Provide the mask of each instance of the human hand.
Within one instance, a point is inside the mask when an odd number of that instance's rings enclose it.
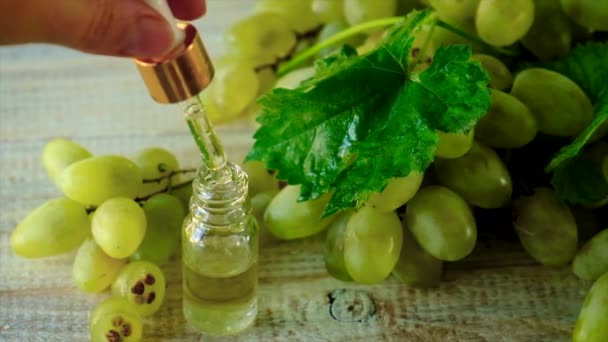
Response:
[[[167,23],[160,14],[141,0],[2,0],[0,4],[0,45],[31,43],[44,43],[57,44],[93,54],[133,57],[157,57],[168,49],[172,44],[173,35]],[[192,20],[201,17],[206,11],[206,0],[167,0],[175,17],[181,20]]]

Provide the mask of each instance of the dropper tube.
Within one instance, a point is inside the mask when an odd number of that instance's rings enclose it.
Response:
[[[202,160],[205,166],[212,172],[222,169],[226,164],[226,157],[222,146],[206,114],[206,110],[198,95],[193,98],[186,102],[186,106],[184,109],[186,121],[192,136],[200,151]]]

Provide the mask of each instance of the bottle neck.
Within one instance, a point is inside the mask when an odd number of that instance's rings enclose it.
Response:
[[[193,182],[193,193],[191,198],[190,207],[192,219],[198,227],[203,227],[208,230],[227,231],[238,231],[246,228],[251,212],[251,208],[248,198],[248,176],[239,166],[226,161],[225,166],[218,170],[213,170],[203,166],[198,170],[197,175]]]

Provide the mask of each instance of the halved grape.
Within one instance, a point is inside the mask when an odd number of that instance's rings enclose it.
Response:
[[[337,279],[345,281],[353,281],[346,268],[344,252],[344,243],[347,224],[350,218],[355,212],[351,210],[347,210],[343,212],[330,224],[328,229],[324,247],[324,261],[327,272]]]
[[[526,34],[532,25],[534,20],[534,5],[533,0],[513,0],[509,1],[499,0],[481,0],[478,5],[475,20],[475,26],[478,34],[481,39],[490,44],[496,46],[504,46],[512,44],[516,42]]]
[[[381,211],[391,211],[400,207],[409,201],[419,189],[423,180],[424,174],[419,172],[411,172],[407,177],[392,178],[382,192],[372,194],[368,200],[367,205],[371,206]]]
[[[115,197],[122,197],[135,198],[139,192],[142,182],[142,176],[141,171],[137,165],[128,159],[121,156],[107,155],[84,159],[74,163],[67,167],[61,174],[58,181],[60,187],[62,191],[67,197],[85,205],[97,206],[106,200]]]
[[[19,223],[11,235],[11,247],[14,253],[20,256],[28,258],[36,258],[62,254],[76,249],[85,239],[90,231],[90,221],[84,206],[67,198],[56,198],[48,201],[35,209]]]
[[[153,314],[158,311],[163,302],[165,295],[165,278],[161,269],[154,264],[146,261],[135,261],[122,268],[119,274],[112,285],[112,294],[117,297],[123,297],[131,304],[140,315],[145,317]]]
[[[364,206],[349,218],[345,228],[343,245],[344,253],[344,262],[348,273],[355,282],[363,284],[372,284],[381,282],[389,276],[399,258],[402,246],[403,232],[398,216],[395,212],[382,212],[370,207]]]
[[[523,196],[514,201],[514,206],[516,217],[514,225],[517,234],[525,250],[537,261],[547,266],[566,266],[573,258],[577,250],[577,229],[575,220],[568,206],[561,202],[553,190],[549,188],[537,188],[532,196]]]
[[[409,201],[406,210],[405,221],[416,240],[424,250],[436,258],[446,261],[453,261],[461,259],[468,255],[474,248],[477,237],[476,223],[471,210],[463,198],[448,188],[440,186],[429,186],[419,190],[415,196]]]
[[[58,180],[59,176],[64,169],[75,162],[91,157],[93,156],[89,151],[82,146],[72,140],[61,138],[57,138],[48,142],[43,149],[42,158],[43,165],[51,181],[58,185]]]
[[[227,29],[225,35],[225,40],[228,50],[234,53],[235,55],[257,57],[262,55],[274,59],[286,56],[296,44],[296,37],[288,22],[278,14],[270,12],[260,12],[247,17],[236,22]]]
[[[176,251],[181,239],[181,229],[186,213],[179,199],[174,196],[164,193],[152,196],[143,206],[147,223],[145,236],[142,242],[130,257],[133,260],[146,260],[158,264],[163,264],[169,261]]]
[[[84,241],[78,250],[73,265],[72,276],[75,283],[80,289],[86,292],[99,292],[107,288],[113,282],[121,268],[126,264],[127,259],[117,259],[107,256],[94,240],[91,238]]]
[[[473,143],[475,129],[473,128],[467,133],[448,133],[437,131],[438,136],[439,140],[435,155],[440,158],[458,158],[462,156],[469,151]]]
[[[576,321],[572,335],[572,342],[603,342],[608,341],[608,315],[608,281],[608,272],[597,279],[587,294],[578,317]]]
[[[114,297],[110,297],[98,304],[92,312],[90,320],[90,332],[91,342],[139,342],[143,334],[143,323],[142,319],[133,306],[123,298]]]
[[[394,16],[397,9],[397,0],[385,0],[381,1],[375,0],[344,0],[344,13],[347,23],[352,26],[377,19]]]
[[[471,58],[476,61],[480,62],[482,66],[488,73],[490,77],[489,87],[499,90],[504,91],[510,89],[513,83],[513,75],[503,62],[497,58],[493,56],[484,54],[474,54]]]
[[[588,125],[592,119],[593,113],[592,103],[582,89],[575,83],[565,76],[551,70],[539,68],[529,68],[518,73],[515,78],[511,93],[529,108],[536,120],[539,131],[551,135],[568,137],[576,135]]]
[[[313,11],[312,4],[312,0],[299,0],[295,1],[275,0],[258,0],[255,5],[254,10],[256,12],[265,12],[276,13],[288,23],[292,30],[302,33],[309,31],[317,27],[321,24],[318,17]]]
[[[179,166],[179,162],[172,152],[160,147],[151,147],[140,150],[136,153],[132,160],[140,168],[144,183],[141,188],[139,195],[142,196],[157,192],[167,187],[168,183],[173,180],[167,178],[161,180],[162,177],[166,177],[172,172],[178,170]],[[147,180],[159,180],[156,182],[144,182]]]
[[[407,226],[405,220],[402,220],[403,232],[403,243],[399,259],[392,272],[395,277],[409,286],[417,288],[429,288],[438,286],[440,282],[443,269],[443,262],[426,252],[418,243]]]
[[[95,240],[106,254],[114,258],[125,258],[130,256],[138,247],[142,241],[146,232],[146,217],[143,209],[134,201],[128,198],[116,197],[103,202],[97,209],[92,221],[92,233]]]
[[[574,258],[572,265],[573,272],[580,278],[586,280],[596,280],[602,275],[608,272],[608,229],[604,229],[588,241],[577,253]]]
[[[264,220],[269,231],[274,235],[281,239],[298,239],[314,235],[325,229],[334,217],[334,215],[321,219],[322,214],[331,196],[329,193],[313,200],[298,202],[300,194],[300,185],[288,185],[279,192],[272,200],[266,209],[264,216]]]
[[[537,126],[536,121],[532,113],[523,103],[513,96],[495,89],[491,89],[491,106],[488,113],[480,119],[475,127],[475,138],[487,145],[496,148],[520,148],[531,142],[536,137],[537,131]]]

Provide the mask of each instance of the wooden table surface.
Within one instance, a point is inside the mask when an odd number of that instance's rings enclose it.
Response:
[[[13,255],[8,244],[11,231],[32,209],[60,193],[47,178],[40,160],[43,146],[52,137],[70,137],[97,154],[114,153],[129,155],[144,147],[163,146],[175,152],[183,166],[196,165],[197,153],[178,108],[156,105],[148,96],[134,64],[129,60],[88,55],[54,46],[0,47],[0,341],[88,341],[88,311],[107,294],[91,295],[78,291],[71,281],[71,264],[74,254],[38,260],[26,260]],[[364,286],[341,282],[329,277],[323,266],[321,238],[284,243],[261,250],[259,313],[256,325],[240,336],[226,340],[263,341],[567,341],[589,284],[576,279],[568,269],[552,269],[538,266],[524,254],[517,244],[492,241],[479,243],[479,248],[465,261],[448,265],[441,288],[426,291],[410,289],[392,278],[379,285]],[[168,296],[160,312],[145,322],[145,341],[208,341],[185,324],[181,311],[181,277],[179,263],[167,266]],[[223,50],[221,34],[228,24],[248,13],[252,0],[208,0],[208,16],[196,22],[212,57],[219,57]],[[251,146],[253,127],[247,119],[217,127],[231,160],[240,161]],[[480,227],[481,232],[491,232],[496,227]]]

